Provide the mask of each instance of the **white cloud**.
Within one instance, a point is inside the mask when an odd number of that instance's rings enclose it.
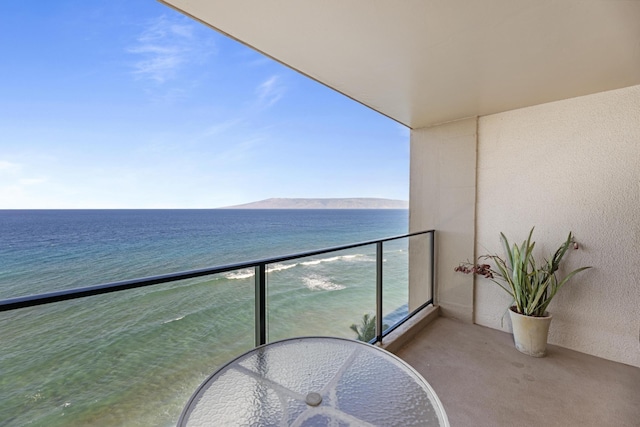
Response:
[[[49,206],[48,193],[45,188],[39,189],[40,186],[47,183],[47,178],[31,178],[21,177],[19,172],[12,176],[8,179],[3,179],[0,185],[0,209],[29,208],[38,208],[43,206],[37,204],[44,202],[44,206]],[[0,167],[3,167],[4,162],[0,163]]]
[[[258,96],[258,106],[264,108],[270,107],[279,101],[284,95],[286,89],[278,76],[274,75],[263,82],[257,87],[256,92]]]
[[[208,137],[220,135],[225,133],[234,128],[243,122],[243,118],[236,118],[234,119],[230,119],[210,126],[203,131],[201,137]]]
[[[250,158],[255,156],[255,148],[261,144],[265,139],[261,136],[253,136],[235,143],[219,154],[218,158],[224,163],[239,165],[241,165],[247,162]]]
[[[9,173],[16,173],[20,171],[22,165],[4,160],[0,160],[0,172]]]
[[[18,181],[21,187],[22,186],[32,186],[42,184],[47,182],[47,178],[23,178]]]
[[[213,50],[211,39],[204,40],[196,37],[195,24],[180,23],[162,16],[151,21],[147,28],[140,34],[134,45],[129,48],[128,52],[139,56],[138,60],[133,64],[133,74],[140,78],[150,80],[158,84],[162,84],[177,77],[179,72],[190,64],[197,63],[210,54]]]

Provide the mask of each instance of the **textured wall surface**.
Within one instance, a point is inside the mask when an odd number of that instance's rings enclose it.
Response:
[[[478,138],[476,227],[477,231],[476,254],[500,253],[499,234],[502,230],[511,241],[522,242],[532,226],[536,227],[534,235],[538,255],[545,256],[554,251],[572,230],[581,249],[568,251],[564,264],[565,272],[586,264],[594,267],[578,275],[561,290],[549,307],[553,317],[549,341],[554,344],[635,366],[640,365],[640,86],[626,88],[483,117],[478,120]],[[510,331],[510,323],[505,311],[510,301],[507,294],[485,279],[476,279],[475,323]]]
[[[436,246],[436,255],[437,287],[436,298],[444,315],[457,318],[469,322],[473,321],[473,287],[472,278],[461,274],[455,274],[451,265],[463,260],[473,258],[474,242],[474,227],[476,162],[477,118],[471,118],[442,125],[435,127],[412,130],[411,137],[410,212],[410,231],[416,231],[430,229],[437,229]],[[417,275],[421,270],[414,267],[424,263],[425,255],[417,251],[410,251],[410,302],[415,294],[419,301],[421,285],[426,279]]]

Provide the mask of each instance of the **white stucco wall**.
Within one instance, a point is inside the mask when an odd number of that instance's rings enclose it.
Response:
[[[635,366],[640,365],[640,85],[627,88],[481,117],[478,123],[476,232],[476,254],[501,253],[498,234],[503,231],[512,241],[523,242],[531,226],[535,226],[534,239],[540,254],[547,254],[555,250],[572,230],[581,249],[568,251],[565,263],[566,271],[585,265],[594,267],[578,275],[562,289],[550,306],[553,317],[549,341],[554,344]],[[493,328],[510,330],[508,315],[501,321],[510,300],[506,293],[484,279],[477,279],[475,295],[475,322]]]
[[[457,318],[469,322],[473,321],[473,281],[471,277],[455,273],[450,266],[462,260],[472,259],[474,254],[474,213],[475,207],[477,118],[472,118],[449,123],[435,127],[412,130],[411,137],[410,210],[410,231],[437,229],[436,244],[436,300],[444,315]],[[427,255],[417,247],[410,247],[410,287],[409,291],[410,307],[413,308],[413,301],[423,301],[427,273],[422,267]]]

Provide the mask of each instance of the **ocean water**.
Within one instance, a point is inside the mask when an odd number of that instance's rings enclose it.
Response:
[[[174,425],[185,403],[201,382],[226,361],[252,348],[254,341],[254,279],[252,270],[240,270],[216,275],[31,308],[0,313],[0,426],[163,426]],[[0,211],[0,299],[258,259],[403,234],[408,230],[407,210],[127,210],[43,211]],[[363,314],[375,312],[375,245],[271,265],[267,274],[268,341],[303,335],[329,335],[356,338],[349,325],[360,322]],[[384,262],[385,286],[384,299],[385,323],[391,324],[406,312],[407,292],[407,239],[385,243]]]

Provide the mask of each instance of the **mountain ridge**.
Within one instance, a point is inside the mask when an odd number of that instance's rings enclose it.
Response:
[[[408,209],[408,201],[391,199],[377,198],[270,198],[254,202],[220,208],[223,209]]]

